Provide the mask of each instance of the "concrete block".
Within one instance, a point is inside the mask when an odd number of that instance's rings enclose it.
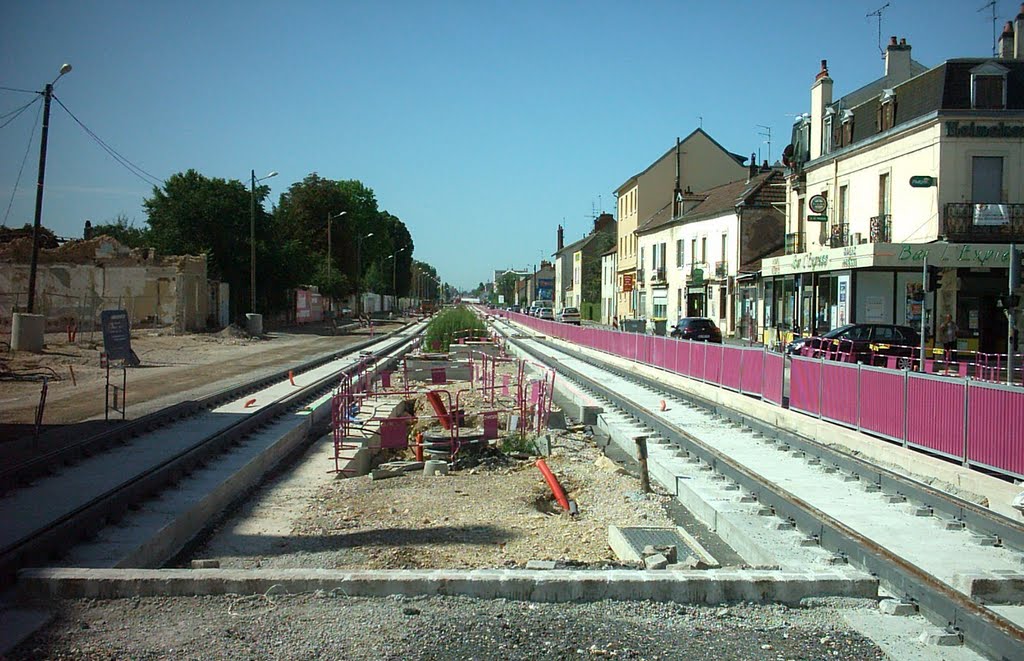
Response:
[[[772,529],[781,531],[794,530],[794,525],[789,521],[780,521],[774,523],[769,526]]]
[[[547,428],[552,429],[563,430],[567,429],[567,424],[565,412],[563,409],[555,409],[550,411],[547,423]]]
[[[526,565],[526,570],[542,570],[547,571],[556,569],[556,562],[549,560],[529,560]]]
[[[659,553],[644,558],[644,565],[647,570],[658,570],[665,569],[670,564],[667,557]]]
[[[896,504],[905,502],[906,500],[905,496],[898,494],[887,494],[883,496],[883,500],[888,503],[892,504]]]
[[[449,474],[449,468],[447,462],[438,460],[428,460],[424,463],[423,472],[423,476],[443,476]]]
[[[371,471],[370,475],[372,481],[384,480],[385,479],[401,477],[405,475],[405,471],[397,470],[382,469],[378,468]]]
[[[900,616],[909,616],[917,614],[919,608],[914,603],[897,599],[884,599],[879,604],[879,608],[880,612],[887,615]]]
[[[191,561],[190,565],[192,569],[220,569],[220,564],[219,560],[213,559],[196,559]]]
[[[26,351],[36,353],[42,352],[44,347],[45,316],[40,314],[14,313],[12,317],[11,338],[10,345],[11,351]]]
[[[579,418],[582,424],[587,425],[597,425],[598,421],[598,417],[603,411],[603,407],[586,405],[582,407],[581,405]]]
[[[1024,603],[1024,573],[1008,571],[1004,572],[984,572],[969,574],[955,574],[952,583],[955,588],[974,599],[978,599],[990,604],[1017,604]]]
[[[920,642],[927,645],[944,646],[958,646],[963,644],[959,634],[942,630],[925,630],[919,637]]]
[[[947,520],[942,523],[945,530],[964,530],[965,526],[964,522],[959,520]]]
[[[933,516],[934,512],[932,508],[925,506],[918,507],[914,507],[912,512],[914,516],[923,517],[928,517]]]
[[[870,493],[874,493],[878,492],[882,489],[878,484],[874,483],[865,483],[863,486],[864,491]]]

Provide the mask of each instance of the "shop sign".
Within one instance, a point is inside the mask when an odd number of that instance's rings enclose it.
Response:
[[[823,214],[827,209],[827,199],[822,195],[818,194],[810,197],[808,203],[808,207],[811,212],[815,214]]]
[[[1007,125],[1003,122],[989,125],[980,125],[975,122],[963,123],[959,121],[945,121],[946,131],[946,137],[957,138],[1024,138],[1024,125]]]
[[[623,292],[629,292],[633,291],[634,287],[634,274],[623,274]]]
[[[812,214],[807,216],[807,220],[810,222],[827,222],[828,216],[824,214]]]
[[[973,204],[973,224],[976,226],[1000,226],[1009,224],[1009,210],[1008,205],[1002,204]]]
[[[932,187],[937,185],[937,178],[931,176],[921,175],[912,176],[909,181],[909,185],[914,188],[925,188]]]
[[[983,245],[979,246],[970,244],[934,244],[926,246],[919,244],[902,244],[895,255],[897,263],[920,263],[927,257],[929,266],[934,266],[950,268],[963,267],[990,267],[1005,268],[1009,266],[1010,253],[1009,248],[1004,246],[991,247]]]
[[[694,268],[691,272],[691,278],[690,285],[695,286],[702,286],[704,278],[703,273],[703,269],[698,268]]]

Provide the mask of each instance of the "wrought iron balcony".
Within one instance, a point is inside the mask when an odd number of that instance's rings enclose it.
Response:
[[[715,261],[714,274],[717,279],[725,279],[728,275],[728,265],[727,261]]]
[[[870,219],[870,241],[873,243],[888,243],[892,241],[891,230],[891,214],[883,214]]]
[[[832,248],[837,248],[851,245],[849,230],[849,224],[845,223],[838,223],[832,225],[829,238],[829,246]]]
[[[805,252],[806,248],[805,233],[803,232],[786,233],[785,240],[785,250],[786,254],[796,254]]]
[[[1011,204],[989,205],[970,203],[946,203],[944,210],[942,228],[941,232],[947,240],[955,242],[986,242],[999,243],[1024,242],[1024,204]]]
[[[652,277],[651,279],[652,283],[659,282],[666,282],[666,273],[664,267],[657,267],[652,270]]]

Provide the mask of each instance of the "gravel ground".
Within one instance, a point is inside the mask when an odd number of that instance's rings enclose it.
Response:
[[[706,608],[647,602],[603,602],[584,604],[549,604],[450,597],[413,598],[355,598],[322,593],[292,596],[272,594],[247,597],[154,598],[105,601],[79,600],[62,603],[55,623],[14,651],[10,659],[481,659],[554,659],[608,657],[634,659],[746,660],[751,659],[883,659],[883,653],[870,641],[843,625],[843,609],[872,607],[873,603],[853,600],[822,600],[803,608],[739,605]]]

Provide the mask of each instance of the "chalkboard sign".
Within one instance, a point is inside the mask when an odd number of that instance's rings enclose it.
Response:
[[[121,360],[132,367],[140,364],[138,357],[131,348],[130,323],[126,310],[105,310],[100,313],[104,344],[104,350],[109,360]]]

